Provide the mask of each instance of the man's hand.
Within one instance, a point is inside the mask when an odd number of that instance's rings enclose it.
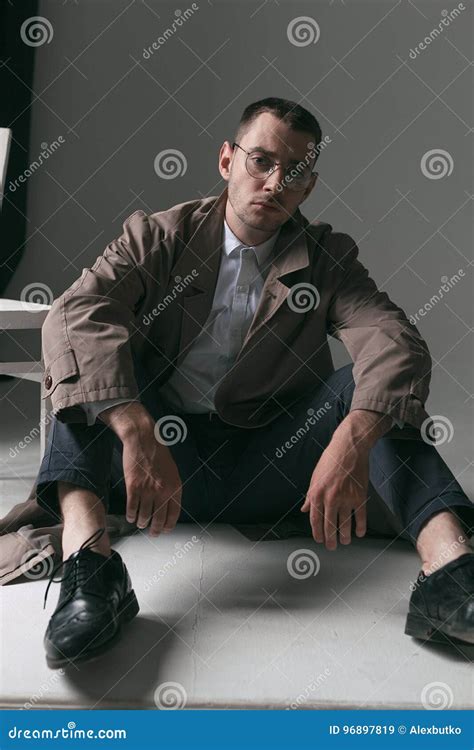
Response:
[[[365,536],[367,525],[366,503],[369,478],[369,455],[374,442],[390,428],[392,421],[390,416],[367,410],[353,410],[343,421],[336,430],[330,443],[323,452],[313,472],[305,501],[300,510],[310,513],[310,521],[315,541],[325,544],[328,550],[335,550],[337,546],[337,530],[342,545],[351,543],[352,512],[354,512],[356,524],[356,536],[361,537]]]
[[[339,526],[340,544],[349,544],[351,540],[351,514],[355,511],[356,535],[362,538],[366,532],[366,503],[369,472],[368,453],[359,450],[343,451],[330,444],[324,451],[313,472],[304,504],[301,511],[310,513],[310,521],[315,541],[325,544],[328,550],[335,550],[337,546],[337,531]]]
[[[148,431],[127,437],[123,444],[123,466],[127,495],[127,521],[137,523],[138,528],[146,528],[151,521],[150,533],[153,537],[162,531],[169,532],[175,527],[181,510],[182,483],[175,463],[168,447],[158,442],[153,432]]]
[[[150,414],[140,402],[127,402],[104,410],[99,416],[118,436],[124,445],[122,458],[127,497],[127,506],[126,517],[129,522],[134,523],[141,529],[146,528],[151,522],[150,533],[153,537],[162,531],[170,532],[176,524],[181,510],[182,485],[178,470],[168,447],[158,442],[154,433],[155,424]]]

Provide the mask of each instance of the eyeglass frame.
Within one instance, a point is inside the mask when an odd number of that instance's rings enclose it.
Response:
[[[247,163],[249,156],[254,152],[249,152],[241,146],[236,142],[232,142],[232,149],[236,146],[240,149],[247,154],[246,160],[245,164],[247,172],[253,179],[266,180],[275,170],[276,166],[283,166],[281,162],[273,160],[273,165],[268,173],[263,177],[257,177],[251,174],[248,168]],[[306,190],[310,183],[310,180],[307,186],[298,190],[287,187],[294,192]],[[319,172],[315,171],[311,171],[309,177],[319,176]],[[285,177],[289,169],[289,168],[285,169]],[[258,153],[258,149],[256,152]]]

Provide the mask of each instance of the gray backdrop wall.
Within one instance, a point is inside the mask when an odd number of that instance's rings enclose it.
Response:
[[[47,144],[51,153],[29,179],[29,237],[22,260],[4,296],[19,298],[27,285],[39,284],[39,295],[59,296],[121,231],[121,221],[139,207],[150,213],[196,197],[217,194],[224,186],[217,169],[217,155],[223,140],[233,137],[236,122],[246,104],[266,96],[288,97],[308,108],[318,119],[330,143],[319,158],[319,185],[301,209],[309,219],[319,218],[352,235],[359,245],[361,257],[380,287],[411,316],[418,314],[416,323],[429,345],[435,363],[428,412],[444,416],[454,429],[438,447],[465,488],[470,490],[469,467],[472,424],[472,162],[472,77],[469,66],[472,55],[472,4],[397,0],[307,2],[276,0],[201,0],[197,3],[111,0],[39,0],[39,15],[45,17],[44,42],[36,47],[30,152],[33,159]],[[2,384],[14,417],[35,415],[37,387],[29,383]],[[158,174],[156,155],[170,148],[179,152],[174,176]],[[345,351],[334,344],[336,366],[348,361]]]

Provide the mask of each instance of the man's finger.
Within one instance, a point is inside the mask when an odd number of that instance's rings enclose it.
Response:
[[[333,550],[337,548],[337,513],[336,509],[332,509],[328,511],[325,507],[324,526],[324,533],[325,541],[327,549]]]
[[[320,543],[324,543],[324,508],[323,504],[318,502],[314,501],[311,506],[311,510],[310,517],[313,536],[316,542]]]
[[[160,498],[155,503],[155,507],[152,515],[152,519],[150,529],[150,535],[158,535],[162,530],[165,522],[167,510],[167,501]]]
[[[126,485],[127,504],[126,507],[126,517],[127,521],[131,523],[135,523],[138,511],[140,500],[139,494],[130,487]]]
[[[137,528],[142,529],[146,528],[150,522],[150,518],[153,506],[151,497],[145,497],[142,495],[140,503],[137,521]]]
[[[301,512],[306,512],[310,510],[311,504],[309,495],[307,494],[303,505],[300,509]]]
[[[351,525],[352,519],[351,512],[343,511],[339,513],[339,535],[341,544],[350,544],[351,540]]]
[[[168,503],[166,519],[164,524],[163,531],[171,531],[175,526],[177,522],[181,512],[181,487],[170,496]]]
[[[359,506],[359,507],[355,509],[356,533],[357,537],[362,537],[365,535],[367,528],[367,522],[366,501]]]

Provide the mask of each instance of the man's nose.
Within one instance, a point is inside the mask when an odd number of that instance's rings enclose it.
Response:
[[[267,192],[271,192],[275,194],[281,192],[281,187],[283,187],[284,169],[280,166],[276,166],[274,170],[266,179],[264,184],[264,188]]]

